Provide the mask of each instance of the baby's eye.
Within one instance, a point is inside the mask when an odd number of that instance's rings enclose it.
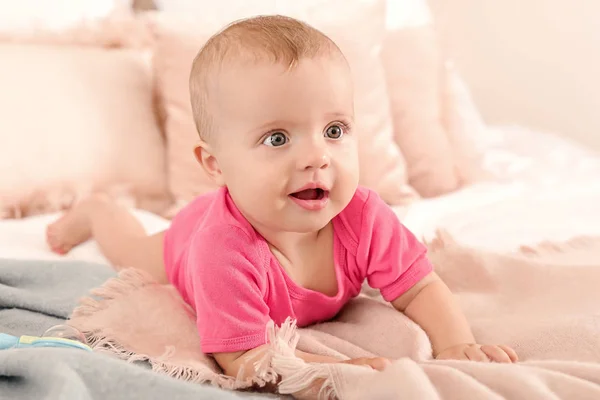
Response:
[[[344,133],[344,129],[341,125],[335,124],[336,125],[332,125],[327,128],[325,133],[328,138],[334,139],[338,139],[342,137]]]
[[[288,142],[288,138],[287,137],[284,133],[280,132],[274,132],[266,138],[263,142],[263,144],[268,146],[277,147],[281,146]]]

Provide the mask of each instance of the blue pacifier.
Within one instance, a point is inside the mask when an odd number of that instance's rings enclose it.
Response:
[[[57,325],[50,328],[41,336],[28,336],[26,335],[18,337],[3,333],[0,333],[0,349],[39,347],[70,348],[92,351],[91,347],[89,346],[85,337],[80,331],[68,325]]]

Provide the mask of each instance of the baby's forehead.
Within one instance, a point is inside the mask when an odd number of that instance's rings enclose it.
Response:
[[[196,91],[192,90],[192,96],[196,93],[204,98],[204,107],[208,109],[213,103],[223,101],[223,96],[228,100],[241,91],[246,90],[250,86],[255,95],[271,91],[277,83],[289,84],[298,78],[299,72],[303,75],[319,79],[325,71],[334,71],[340,78],[345,78],[347,87],[353,85],[350,70],[347,62],[341,53],[324,53],[309,57],[303,57],[291,63],[286,60],[276,60],[269,55],[260,54],[247,49],[243,49],[238,52],[229,54],[203,70],[201,76],[190,78],[196,81]],[[306,64],[318,64],[320,68],[316,69],[301,68]],[[252,79],[261,79],[265,85],[252,85]]]
[[[353,87],[352,74],[345,60],[333,56],[326,55],[300,59],[292,65],[268,60],[251,60],[240,57],[224,63],[214,71],[208,82],[211,90],[216,92],[224,90],[239,89],[240,91],[249,86],[255,91],[270,92],[282,85],[291,89],[296,86],[300,85],[299,89],[310,90],[313,82],[319,82],[324,86],[337,86],[339,91],[340,86]]]
[[[275,60],[268,56],[264,57],[254,54],[243,54],[246,52],[242,51],[233,57],[224,58],[214,65],[210,74],[212,80],[229,79],[232,75],[242,77],[252,75],[270,75],[274,77],[293,77],[298,70],[303,66],[307,64],[317,64],[323,68],[340,71],[349,69],[348,63],[344,58],[334,54],[321,54],[310,57],[302,57],[293,61],[285,60]]]
[[[220,124],[230,119],[238,118],[242,121],[251,121],[253,125],[259,120],[278,120],[300,125],[309,120],[322,121],[332,115],[343,114],[352,118],[353,110],[353,93],[351,75],[339,61],[323,58],[301,59],[292,69],[285,65],[267,62],[251,64],[230,65],[222,70],[210,86],[208,99],[211,109]]]

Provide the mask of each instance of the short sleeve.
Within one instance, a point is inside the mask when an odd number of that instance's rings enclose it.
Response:
[[[393,301],[410,289],[433,270],[432,264],[427,257],[426,247],[403,225],[390,207],[374,192],[370,192],[364,207],[363,212],[359,245],[359,252],[364,255],[363,260],[367,280],[370,286],[379,290],[386,301]]]
[[[193,300],[197,315],[197,326],[201,341],[201,348],[204,353],[234,352],[249,350],[266,343],[266,329],[269,319],[269,310],[265,301],[264,292],[266,285],[266,274],[263,260],[259,253],[258,248],[246,232],[235,226],[222,226],[196,235],[193,239],[187,261],[193,295]]]

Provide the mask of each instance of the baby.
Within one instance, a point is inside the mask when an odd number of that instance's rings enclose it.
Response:
[[[398,310],[419,324],[429,336],[436,359],[461,359],[478,361],[517,362],[514,350],[503,345],[478,345],[466,320],[448,288],[433,271],[424,246],[399,221],[393,212],[375,192],[359,186],[358,156],[353,107],[353,87],[349,65],[338,47],[323,33],[297,20],[279,16],[262,16],[236,22],[211,38],[194,59],[190,79],[191,102],[200,141],[195,150],[197,161],[221,188],[196,198],[177,215],[167,231],[148,237],[136,218],[100,194],[84,200],[47,228],[49,246],[60,254],[93,237],[114,267],[133,267],[145,270],[161,282],[170,282],[196,311],[202,352],[212,354],[227,375],[236,376],[243,366],[266,348],[265,332],[269,320],[281,325],[290,316],[301,327],[331,319],[359,292],[365,280]],[[297,356],[309,362],[345,362],[383,369],[388,361],[382,358],[342,360],[297,351]]]

